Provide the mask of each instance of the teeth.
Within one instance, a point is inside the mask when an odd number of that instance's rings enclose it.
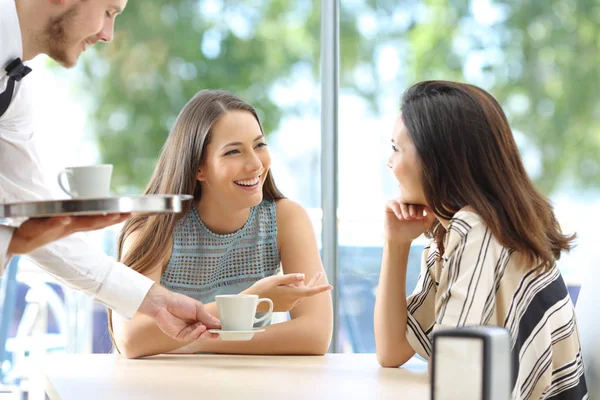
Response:
[[[235,181],[236,184],[246,186],[252,186],[257,184],[258,182],[259,184],[259,177],[257,177],[253,179],[245,180]]]

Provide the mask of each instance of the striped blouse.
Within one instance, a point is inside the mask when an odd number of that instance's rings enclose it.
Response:
[[[459,211],[450,222],[444,242],[445,252],[441,258],[434,240],[423,251],[420,275],[415,290],[407,299],[408,312],[407,339],[415,351],[427,360],[431,356],[432,333],[438,329],[474,325],[487,325],[504,327],[510,331],[513,363],[513,399],[588,399],[580,344],[573,306],[561,274],[556,266],[543,273],[531,268],[523,255],[501,245],[478,215],[467,211]]]

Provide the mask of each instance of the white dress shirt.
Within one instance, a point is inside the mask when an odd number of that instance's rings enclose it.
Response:
[[[153,283],[153,281],[111,258],[98,249],[87,243],[82,234],[75,234],[28,253],[28,257],[46,271],[61,281],[94,297],[96,301],[109,307],[124,317],[131,318],[136,312]],[[32,89],[26,78],[16,83],[12,101],[4,115],[0,117],[0,204],[19,201],[52,199],[52,192],[44,183],[43,169],[40,164],[34,130],[34,113]],[[8,80],[5,70],[6,66],[17,57],[22,58],[22,39],[14,0],[0,0],[0,94],[5,90]],[[10,256],[7,251],[15,228],[0,225],[0,274],[9,263]]]

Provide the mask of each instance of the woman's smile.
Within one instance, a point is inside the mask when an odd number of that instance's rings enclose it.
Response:
[[[235,184],[239,187],[245,190],[253,190],[259,187],[261,182],[261,180],[260,176],[257,176],[253,178],[234,181]]]

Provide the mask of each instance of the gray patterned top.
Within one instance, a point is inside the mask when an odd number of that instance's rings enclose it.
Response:
[[[263,200],[258,206],[252,207],[247,221],[241,229],[231,234],[215,234],[203,224],[194,206],[176,225],[173,235],[173,251],[167,267],[161,277],[161,284],[169,290],[189,296],[205,303],[215,302],[215,295],[226,294],[237,294],[248,288],[260,279],[277,274],[280,268],[280,258],[277,246],[276,203],[271,200]]]

